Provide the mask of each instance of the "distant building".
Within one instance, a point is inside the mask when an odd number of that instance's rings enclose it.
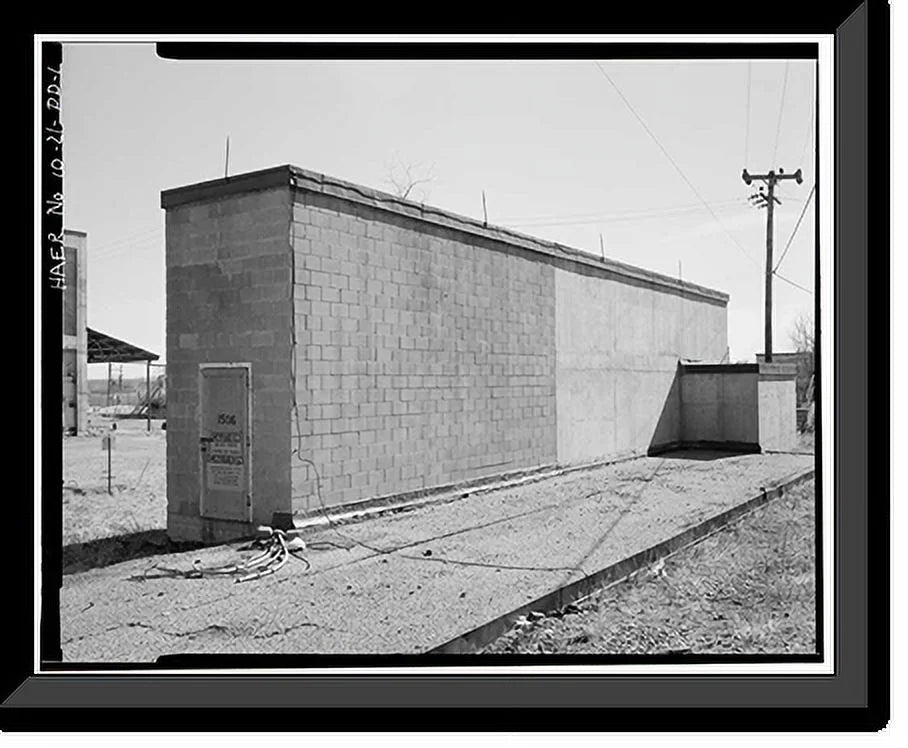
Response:
[[[87,428],[88,409],[87,358],[88,345],[86,321],[87,307],[87,257],[87,234],[79,231],[64,230],[65,286],[63,293],[63,355],[62,359],[63,393],[63,431],[70,434],[83,433]]]
[[[89,363],[107,363],[146,362],[146,400],[151,397],[150,364],[158,359],[158,355],[87,327],[87,234],[80,231],[64,230],[65,287],[63,293],[63,350],[62,385],[63,433],[69,435],[83,434],[87,431],[90,397],[87,367]]]

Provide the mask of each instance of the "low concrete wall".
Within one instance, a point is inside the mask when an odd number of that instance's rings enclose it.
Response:
[[[756,365],[710,365],[684,364],[681,368],[681,441],[686,444],[709,443],[726,443],[744,448],[759,448],[759,429],[757,405],[757,376]]]
[[[708,446],[748,450],[789,449],[796,442],[795,367],[770,364],[707,364],[685,363],[680,366],[681,444]]]
[[[796,391],[797,367],[793,365],[762,364],[760,369],[758,385],[759,437],[761,447],[765,450],[784,450],[791,449],[797,444],[797,395]]]

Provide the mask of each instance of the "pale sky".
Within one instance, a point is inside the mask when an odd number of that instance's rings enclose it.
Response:
[[[751,360],[763,349],[763,300],[766,212],[749,206],[741,171],[763,174],[772,168],[803,169],[804,183],[783,182],[775,215],[775,259],[785,248],[814,183],[814,61],[599,62],[686,178],[686,182],[593,61],[524,61],[188,62],[157,59],[154,44],[65,44],[63,62],[65,227],[88,233],[88,325],[165,356],[165,280],[162,190],[224,176],[225,139],[229,134],[231,175],[288,163],[388,192],[392,163],[414,165],[414,174],[433,178],[413,192],[418,200],[463,215],[482,218],[482,190],[486,193],[489,222],[600,255],[600,232],[607,257],[666,274],[682,278],[729,293],[728,320],[731,361]],[[813,292],[814,264],[814,205],[812,200],[778,273]],[[813,312],[813,295],[776,279],[774,285],[774,351],[790,350],[789,333],[797,316]],[[144,367],[124,367],[124,376],[144,376]],[[90,378],[107,375],[91,366]],[[687,181],[712,208],[712,216]]]

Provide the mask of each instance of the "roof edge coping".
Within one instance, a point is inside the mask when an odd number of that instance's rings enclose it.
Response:
[[[474,235],[559,259],[573,262],[622,276],[707,298],[727,305],[729,295],[721,291],[610,259],[603,259],[557,242],[552,242],[447,211],[288,164],[225,178],[217,179],[167,190],[161,192],[161,207],[166,209],[228,195],[287,186],[301,191],[324,195],[382,210],[406,217]]]

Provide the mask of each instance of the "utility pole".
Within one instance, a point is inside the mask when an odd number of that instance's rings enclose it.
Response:
[[[749,199],[759,208],[767,208],[766,253],[765,289],[765,363],[772,363],[772,287],[773,265],[773,213],[775,204],[781,204],[780,200],[774,194],[776,184],[781,181],[795,179],[799,185],[803,181],[800,168],[793,174],[785,174],[784,169],[779,168],[778,173],[770,171],[766,174],[749,174],[745,167],[741,178],[749,186],[755,179],[764,182],[766,187],[760,187],[759,192],[751,195]]]

